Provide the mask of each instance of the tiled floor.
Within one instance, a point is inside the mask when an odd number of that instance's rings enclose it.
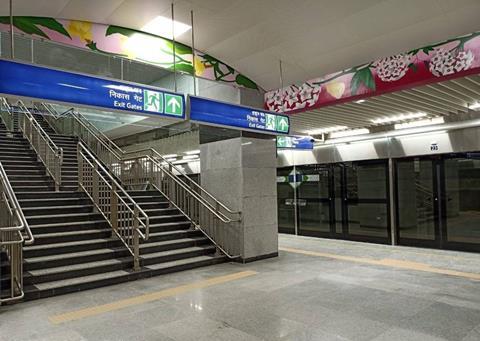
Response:
[[[196,340],[382,340],[449,340],[480,341],[480,280],[474,279],[480,272],[480,254],[474,254],[376,245],[280,235],[280,248],[308,251],[303,253],[280,251],[280,257],[244,265],[233,263],[214,266],[120,285],[4,307],[0,307],[0,340],[96,340]],[[53,324],[50,317],[86,308],[113,303],[126,299],[156,292],[169,293],[158,299],[146,303],[139,300],[124,308],[117,303],[112,310],[57,324]],[[370,260],[388,260],[385,266],[319,256],[319,254],[337,255]],[[467,277],[415,270],[419,263],[438,269],[467,273]],[[215,282],[216,278],[251,270],[257,273],[242,278]],[[396,264],[395,260],[401,260],[402,268],[387,265]],[[199,289],[190,283],[203,283]],[[189,290],[167,290],[182,287]]]

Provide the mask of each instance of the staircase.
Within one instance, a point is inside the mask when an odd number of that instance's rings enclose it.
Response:
[[[51,296],[114,284],[141,278],[224,262],[227,258],[222,255],[217,255],[215,246],[199,231],[193,230],[189,221],[177,210],[170,207],[170,203],[158,191],[130,191],[129,195],[146,211],[150,218],[150,239],[141,244],[141,270],[134,273],[132,256],[120,240],[112,236],[112,231],[102,214],[97,212],[92,201],[82,192],[78,192],[77,141],[76,137],[57,134],[43,117],[38,114],[34,116],[54,142],[63,149],[64,159],[62,166],[62,185],[60,191],[54,192],[54,182],[47,175],[45,167],[37,159],[27,140],[23,138],[21,132],[7,132],[4,125],[0,125],[0,158],[26,218],[35,238],[34,245],[24,247],[24,283],[25,299],[33,299]],[[8,283],[8,278],[2,278],[1,288]],[[5,260],[1,258],[0,267],[6,267]]]

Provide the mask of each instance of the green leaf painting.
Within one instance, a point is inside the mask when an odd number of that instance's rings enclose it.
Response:
[[[362,84],[368,88],[374,91],[375,89],[375,82],[370,67],[366,67],[364,68],[359,70],[355,72],[352,78],[351,85],[351,93],[352,95],[356,95],[359,88]]]
[[[175,42],[175,54],[178,55],[187,55],[192,54],[192,51],[191,47],[188,46],[181,43]],[[173,42],[171,41],[167,41],[167,45],[170,50],[173,51]]]
[[[258,87],[256,83],[241,74],[237,74],[236,79],[236,83],[243,86],[247,88],[254,89],[258,90]]]
[[[174,69],[173,65],[169,67],[169,70],[174,70],[190,74],[193,74],[193,68],[192,64],[188,63],[177,63]]]
[[[83,21],[63,19],[56,19],[48,17],[16,16],[13,19],[13,24],[16,29],[26,34],[56,41],[63,44],[70,45],[109,55],[139,60],[172,70],[173,53],[173,44],[175,44],[175,70],[193,75],[195,71],[191,61],[193,52],[190,46],[148,33],[120,26],[99,24]],[[203,54],[196,51],[197,72],[200,77],[204,77],[221,82],[234,83],[239,86],[254,89],[259,89],[256,83],[243,75],[239,74],[235,69],[213,57],[207,54]],[[127,51],[124,46],[125,39],[118,39],[118,35],[129,38],[135,34],[139,34],[152,37],[162,42],[157,47],[161,50],[156,52],[163,57],[157,60],[149,58],[144,59],[137,57],[133,46],[134,51]],[[0,24],[10,25],[10,17],[5,16],[0,16]],[[53,30],[64,37],[60,38],[56,35],[49,34]],[[3,30],[8,29],[3,26]],[[168,61],[168,56],[172,56]]]
[[[119,26],[111,25],[107,28],[105,35],[108,36],[117,33],[128,37],[134,34],[137,31]]]
[[[71,36],[63,26],[63,25],[56,20],[52,18],[45,17],[15,16],[13,19],[13,25],[19,30],[25,33],[32,35],[37,35],[47,39],[51,39],[39,26],[55,31],[71,39]],[[10,24],[10,18],[5,16],[0,17],[0,23],[5,24]]]

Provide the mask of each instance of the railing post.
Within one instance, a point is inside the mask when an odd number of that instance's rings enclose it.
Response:
[[[78,170],[78,191],[81,191],[81,185],[83,185],[83,160],[81,156],[80,144],[77,144],[77,152]]]
[[[152,160],[148,160],[149,164],[150,180],[150,184],[155,184],[154,170],[154,166]]]
[[[110,215],[112,230],[112,238],[118,229],[118,199],[116,194],[117,190],[116,186],[113,182],[110,195]]]
[[[134,208],[134,212],[133,233],[133,239],[134,259],[134,271],[138,271],[140,270],[140,266],[139,243],[139,231],[138,233],[139,223],[138,221],[139,217],[139,213],[138,208],[136,205]]]
[[[92,176],[92,187],[94,203],[99,207],[100,206],[99,193],[99,179],[98,170],[98,166],[95,162],[95,164]]]

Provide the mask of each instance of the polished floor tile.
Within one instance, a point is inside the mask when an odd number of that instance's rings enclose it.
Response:
[[[97,341],[137,340],[172,341],[262,340],[299,341],[371,340],[380,341],[410,340],[435,341],[441,340],[480,341],[480,281],[458,276],[416,270],[419,264],[449,270],[480,274],[480,254],[396,247],[281,235],[279,247],[346,256],[347,260],[281,251],[279,257],[246,264],[228,263],[87,291],[9,306],[0,307],[0,341],[48,340]],[[114,304],[115,309],[52,325],[50,317],[108,304]],[[374,260],[391,259],[413,264],[412,268],[401,268],[380,264],[364,264],[348,260],[348,256]],[[215,279],[252,270],[252,275],[216,283]],[[139,299],[145,295],[167,291],[172,294],[145,302]],[[126,308],[117,303],[130,298],[140,298]],[[198,288],[190,284],[209,280],[213,285]],[[168,290],[186,287],[190,290]]]

